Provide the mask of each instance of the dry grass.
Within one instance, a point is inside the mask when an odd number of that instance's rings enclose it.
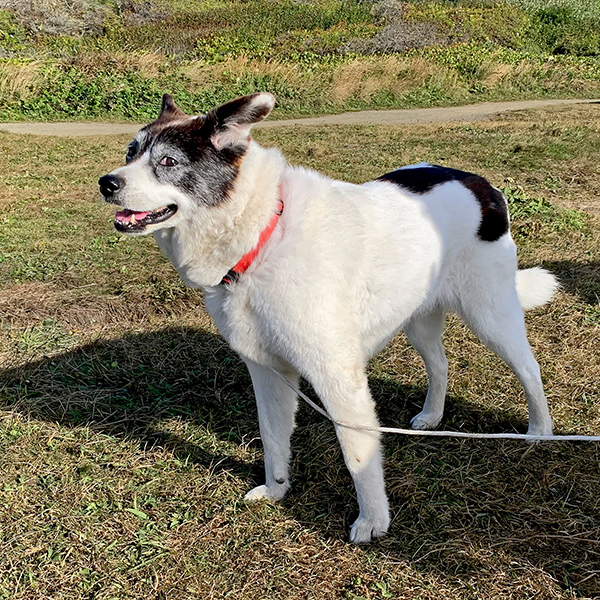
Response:
[[[0,385],[0,597],[15,599],[174,599],[235,597],[241,599],[542,599],[594,598],[600,596],[599,446],[385,438],[386,473],[393,515],[390,535],[368,548],[355,548],[344,541],[356,511],[351,484],[331,427],[302,406],[294,439],[293,490],[281,504],[245,505],[239,498],[262,477],[261,447],[249,377],[205,314],[200,293],[186,290],[149,239],[117,239],[110,229],[110,210],[95,201],[95,179],[119,160],[126,138],[69,140],[0,136],[3,211],[0,312],[2,371]],[[292,160],[357,182],[398,165],[425,159],[485,173],[497,185],[510,175],[531,197],[544,196],[555,204],[592,209],[584,215],[542,205],[512,222],[522,266],[542,263],[559,275],[564,287],[553,303],[527,315],[531,343],[540,363],[557,431],[600,434],[600,355],[600,216],[596,214],[600,128],[596,105],[512,115],[486,124],[401,127],[340,127],[257,131],[260,141],[281,146]],[[522,431],[527,427],[523,392],[506,366],[485,349],[455,317],[449,319],[445,340],[451,372],[445,427],[469,431]],[[370,366],[370,382],[385,425],[406,425],[425,397],[426,376],[420,360],[401,335]]]
[[[75,55],[68,60],[65,64],[76,68],[80,71],[89,75],[92,75],[102,70],[111,69],[116,72],[123,73],[130,71],[134,71],[148,78],[155,78],[159,76],[160,69],[166,65],[168,61],[165,55],[159,52],[151,53],[139,53],[133,52],[82,52]]]
[[[255,77],[270,77],[279,81],[292,89],[297,89],[304,93],[311,89],[311,74],[298,63],[285,63],[255,59],[243,55],[241,56],[228,58],[218,64],[207,65],[202,61],[191,62],[182,68],[182,73],[198,86],[214,85],[217,80],[225,85],[230,84],[232,81]]]
[[[9,96],[18,92],[23,98],[35,96],[43,83],[43,74],[40,70],[41,64],[38,60],[25,63],[14,63],[6,62],[0,63],[0,95],[5,96]]]
[[[445,68],[418,57],[408,58],[393,56],[374,58],[364,58],[356,59],[338,67],[334,72],[330,94],[335,102],[342,104],[352,97],[362,101],[368,101],[383,90],[389,90],[393,95],[401,96],[410,89],[418,87],[427,81],[433,86],[438,85],[447,89],[458,88],[456,74]]]

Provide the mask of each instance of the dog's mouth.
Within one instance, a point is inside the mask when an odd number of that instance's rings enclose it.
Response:
[[[115,216],[114,225],[117,230],[123,232],[139,232],[149,225],[160,223],[165,221],[173,216],[177,211],[177,205],[171,204],[159,208],[153,211],[134,211],[127,209],[117,211]]]

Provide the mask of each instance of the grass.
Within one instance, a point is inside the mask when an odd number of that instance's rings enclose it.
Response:
[[[519,443],[385,438],[386,476],[393,517],[390,535],[370,547],[356,548],[346,542],[349,525],[356,516],[355,497],[332,428],[306,407],[301,407],[294,441],[292,492],[281,504],[245,505],[241,499],[250,486],[262,481],[262,455],[249,375],[218,334],[204,310],[200,292],[186,289],[150,239],[124,239],[113,234],[111,210],[98,201],[96,179],[122,160],[126,137],[77,139],[35,138],[1,134],[0,329],[0,599],[202,598],[421,599],[596,598],[600,593],[599,446],[591,444],[524,445]],[[522,266],[542,264],[558,275],[564,288],[549,306],[527,314],[530,340],[540,365],[558,433],[600,433],[598,334],[600,323],[600,207],[598,203],[600,142],[598,107],[591,105],[512,114],[486,123],[380,127],[298,127],[256,132],[261,143],[281,146],[290,160],[353,181],[364,181],[400,164],[428,160],[482,173],[508,191],[513,215],[512,227]],[[465,431],[525,431],[527,418],[523,391],[505,366],[481,346],[458,320],[450,317],[445,338],[451,374],[445,427]],[[370,382],[384,424],[406,426],[425,398],[426,375],[417,355],[400,335],[370,365]]]
[[[313,0],[307,2],[259,0],[234,1],[118,0],[111,2],[84,0],[58,0],[50,5],[43,0],[14,0],[12,8],[0,12],[0,120],[71,119],[148,120],[151,108],[165,91],[174,94],[178,102],[189,111],[203,111],[218,102],[254,91],[271,91],[279,97],[278,115],[300,115],[360,109],[461,104],[473,101],[562,96],[576,97],[600,95],[600,12],[595,1],[555,0],[552,4],[521,0],[502,2],[487,0],[432,1],[408,3]]]

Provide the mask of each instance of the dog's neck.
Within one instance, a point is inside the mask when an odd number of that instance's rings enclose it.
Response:
[[[219,284],[226,273],[257,243],[260,233],[267,225],[277,205],[279,190],[279,181],[286,164],[280,152],[274,149],[265,149],[252,141],[240,165],[240,170],[228,199],[221,204],[213,207],[203,206],[194,211],[194,215],[174,227],[157,231],[154,235],[159,245],[172,262],[189,287],[211,287]]]

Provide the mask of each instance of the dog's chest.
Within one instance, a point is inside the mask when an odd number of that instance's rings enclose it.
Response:
[[[234,351],[241,355],[254,361],[263,364],[270,361],[272,354],[264,320],[255,308],[249,288],[238,282],[235,291],[220,287],[206,294],[206,307],[222,335]]]

